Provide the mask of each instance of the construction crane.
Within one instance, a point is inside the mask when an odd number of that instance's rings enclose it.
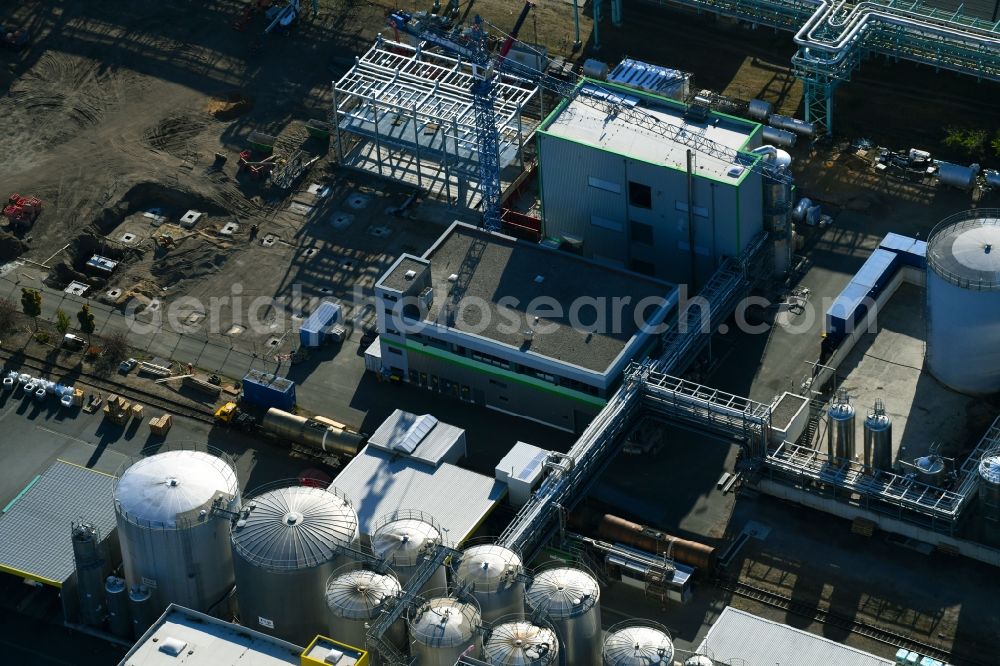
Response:
[[[696,153],[710,156],[723,162],[761,173],[771,180],[787,183],[791,182],[791,175],[774,167],[757,156],[741,152],[718,143],[687,127],[663,122],[656,116],[628,103],[626,95],[601,87],[598,82],[586,81],[586,88],[581,88],[582,79],[567,82],[516,62],[507,57],[533,5],[529,0],[524,5],[511,33],[507,34],[496,59],[488,49],[485,30],[488,24],[476,15],[468,40],[448,34],[414,19],[413,15],[400,11],[391,14],[388,20],[390,26],[419,40],[438,47],[467,61],[473,66],[473,101],[477,138],[479,184],[483,214],[482,227],[493,232],[501,227],[501,193],[498,136],[495,109],[497,78],[503,74],[522,78],[561,98],[575,98],[578,102],[596,108],[611,117],[618,117],[650,133],[687,147]]]

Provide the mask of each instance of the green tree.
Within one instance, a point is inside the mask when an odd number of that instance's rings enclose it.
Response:
[[[34,326],[34,330],[37,331],[38,327],[37,319],[41,314],[42,294],[37,290],[23,287],[21,299],[22,309],[25,314],[33,319]]]
[[[68,315],[63,310],[59,309],[56,314],[57,319],[56,323],[56,327],[60,335],[65,335],[69,330],[71,321]]]
[[[88,336],[88,343],[96,328],[95,318],[89,307],[89,304],[84,304],[81,309],[77,314],[80,329],[84,334]]]

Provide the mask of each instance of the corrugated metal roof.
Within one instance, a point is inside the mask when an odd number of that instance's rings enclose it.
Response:
[[[302,648],[242,626],[229,623],[204,614],[171,604],[161,617],[120,662],[119,666],[151,666],[183,664],[187,666],[274,666],[299,665]],[[173,656],[163,649],[172,645],[181,648],[181,656]]]
[[[59,460],[42,473],[38,479],[12,503],[0,518],[0,569],[58,587],[72,575],[75,569],[70,527],[72,521],[85,521],[96,525],[103,540],[107,538],[116,527],[112,496],[114,476]]]
[[[322,301],[305,322],[301,326],[301,330],[317,333],[321,332],[327,327],[335,322],[339,315],[341,308],[339,304],[329,301]]]
[[[708,633],[697,651],[718,661],[739,663],[745,666],[773,666],[777,664],[835,664],[839,666],[892,666],[892,661],[834,642],[825,638],[730,607],[726,607]]]
[[[360,533],[370,535],[377,519],[400,509],[422,511],[434,518],[445,533],[445,539],[457,544],[469,536],[502,497],[505,491],[505,485],[491,478],[444,462],[437,468],[366,445],[358,455],[344,468],[331,485],[350,498],[358,515]]]
[[[619,63],[608,75],[608,81],[668,96],[673,96],[684,86],[689,76],[685,72],[632,59],[627,57]]]
[[[435,466],[445,461],[455,462],[465,455],[464,430],[460,428],[441,422],[431,415],[418,415],[397,409],[378,427],[368,440],[368,444],[379,449],[405,455],[417,460],[421,460]]]

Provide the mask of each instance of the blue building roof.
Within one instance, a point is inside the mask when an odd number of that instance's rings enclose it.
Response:
[[[323,301],[319,305],[306,321],[301,325],[301,330],[311,333],[319,333],[334,322],[338,316],[341,308],[339,304],[328,301]]]

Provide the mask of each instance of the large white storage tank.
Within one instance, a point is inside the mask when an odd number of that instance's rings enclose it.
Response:
[[[342,643],[371,651],[371,646],[366,645],[368,626],[381,612],[387,601],[402,594],[400,584],[394,576],[363,569],[357,569],[335,573],[328,582],[326,590],[326,601],[330,616],[327,636]],[[401,650],[405,650],[405,621],[401,618],[393,626],[385,638]]]
[[[650,622],[627,621],[610,628],[603,646],[603,666],[673,666],[674,647],[668,631],[661,625]]]
[[[429,600],[417,607],[410,616],[409,627],[411,654],[420,666],[454,666],[460,657],[464,655],[478,656],[482,650],[481,616],[474,604],[447,597],[437,597]]]
[[[938,380],[957,391],[974,395],[992,394],[1000,390],[1000,325],[1000,209],[981,209],[954,215],[941,222],[930,234],[927,249],[927,332],[926,357],[929,369]]]
[[[524,571],[521,559],[514,551],[494,544],[482,544],[469,547],[462,553],[462,557],[455,568],[455,585],[474,597],[479,604],[483,620],[488,625],[503,617],[512,619],[524,617]]]
[[[357,549],[359,536],[357,515],[347,499],[331,490],[306,486],[291,486],[263,491],[247,501],[232,532],[232,546],[241,619],[244,625],[299,645],[306,645],[317,635],[324,634],[329,627],[325,585],[335,569],[353,562],[349,549]]]
[[[126,581],[130,586],[143,585],[150,589],[149,610],[155,618],[172,602],[198,611],[207,612],[228,595],[235,581],[230,544],[230,514],[238,510],[240,501],[239,485],[233,464],[221,451],[171,450],[131,461],[114,484],[113,497]]]
[[[439,544],[443,543],[442,531],[430,516],[420,511],[400,510],[386,515],[378,521],[371,535],[371,547],[375,556],[386,561],[404,587],[433,549]],[[443,564],[435,572],[420,591],[440,590],[447,588],[447,574]]]
[[[576,666],[600,666],[602,657],[602,638],[599,600],[600,588],[595,578],[586,571],[576,568],[558,566],[537,572],[526,593],[527,606],[534,613],[548,621],[556,631],[566,663]]]
[[[557,636],[551,628],[523,620],[516,620],[499,624],[491,630],[484,644],[484,661],[491,666],[556,666],[559,662],[559,649]]]

